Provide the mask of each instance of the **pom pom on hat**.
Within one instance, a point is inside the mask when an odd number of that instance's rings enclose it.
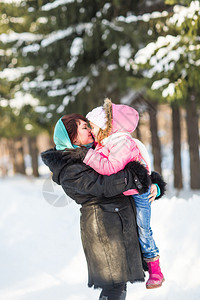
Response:
[[[102,106],[98,107],[94,109],[86,115],[86,118],[93,123],[99,127],[104,130],[105,128],[106,130],[106,123],[107,121],[105,112]]]

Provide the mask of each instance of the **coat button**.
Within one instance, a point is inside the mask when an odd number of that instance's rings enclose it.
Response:
[[[115,208],[115,211],[118,212],[119,210],[119,208]]]

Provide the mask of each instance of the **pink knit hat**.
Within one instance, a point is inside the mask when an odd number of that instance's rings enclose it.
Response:
[[[90,112],[86,115],[86,118],[93,123],[99,127],[104,130],[106,127],[106,121],[107,123],[106,117],[105,110],[104,112],[103,106],[101,106],[96,108],[95,108]]]

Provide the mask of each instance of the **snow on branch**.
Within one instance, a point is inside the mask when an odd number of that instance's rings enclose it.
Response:
[[[48,97],[55,97],[65,95],[67,96],[69,94],[73,97],[74,97],[87,85],[89,78],[87,75],[86,77],[82,77],[72,78],[64,82],[60,79],[59,78],[52,80],[45,81],[40,77],[39,77],[32,81],[28,82],[24,82],[23,81],[22,86],[25,91],[30,91],[28,90],[36,88],[43,89],[49,89],[47,93]],[[58,88],[64,85],[67,88]]]
[[[23,89],[26,91],[28,91],[29,90],[37,87],[38,88],[44,89],[50,87],[54,89],[55,89],[60,85],[61,85],[63,81],[62,80],[57,78],[58,79],[46,81],[41,81],[40,78],[37,79],[29,82],[24,82],[22,85]]]
[[[132,48],[130,44],[125,44],[127,45],[121,46],[119,48],[119,65],[122,67],[126,66],[128,61],[131,57],[132,52]]]
[[[82,53],[83,47],[83,38],[77,37],[73,40],[73,41],[71,45],[70,52],[71,56],[76,56],[80,55],[81,51]]]
[[[112,29],[119,32],[123,32],[124,30],[124,28],[116,25],[112,22],[107,21],[109,20],[103,19],[102,22],[103,25],[107,26]]]
[[[86,86],[89,80],[89,77],[87,76],[83,77],[80,77],[80,78],[76,84],[74,85],[74,89],[72,93],[73,96],[75,96],[79,94],[82,89]]]
[[[70,27],[64,30],[59,30],[55,32],[53,32],[46,38],[42,40],[41,45],[42,47],[46,47],[55,42],[58,40],[60,40],[72,34],[73,30],[73,27]]]
[[[7,43],[16,41],[33,42],[39,40],[41,40],[43,37],[43,35],[39,34],[34,34],[26,32],[22,33],[17,33],[12,31],[11,33],[7,34],[4,33],[0,35],[0,41],[4,43],[4,44]]]
[[[143,14],[144,15],[137,15],[139,16],[134,15],[130,15],[127,17],[121,16],[116,18],[117,21],[119,21],[127,23],[131,23],[140,21],[149,22],[149,20],[154,19],[163,18],[161,17],[166,17],[168,16],[168,12],[166,11],[161,12],[155,11],[155,12]]]
[[[106,14],[111,7],[112,6],[111,3],[105,3],[102,9],[103,14]]]
[[[76,1],[74,0],[57,0],[51,3],[48,3],[42,6],[41,10],[44,11],[49,11],[53,9],[58,7],[59,6],[71,3],[73,3]]]
[[[24,94],[20,91],[15,93],[15,97],[12,99],[8,100],[4,99],[5,100],[0,100],[0,105],[4,107],[7,107],[8,105],[12,108],[19,110],[24,106],[27,105],[29,105],[33,107],[37,107],[38,104],[39,106],[39,101],[38,99],[33,97],[32,95],[27,93],[28,94]]]
[[[164,97],[173,96],[173,95],[175,92],[175,83],[171,83],[167,86],[168,87],[164,89],[162,93],[163,98]]]
[[[138,64],[146,64],[151,58],[156,51],[156,50],[160,49],[161,51],[156,54],[156,59],[160,59],[166,53],[175,46],[178,44],[181,38],[180,36],[176,36],[168,35],[166,36],[162,36],[158,37],[157,41],[149,43],[147,46],[141,49],[136,53],[135,58],[135,63]],[[161,50],[163,46],[164,47],[165,47],[168,46],[165,50]]]
[[[168,78],[164,78],[160,80],[154,81],[151,87],[152,90],[156,90],[160,88],[169,83],[170,80]]]
[[[46,36],[41,42],[41,47],[45,48],[46,47],[50,45],[71,35],[75,32],[78,34],[80,34],[85,30],[87,31],[90,26],[91,23],[82,23],[77,25],[68,27],[67,29],[55,31]],[[26,46],[22,49],[23,53],[34,52],[39,51],[40,47],[40,45],[35,43],[35,44],[30,45]],[[81,51],[82,47],[82,42],[80,38],[74,42],[76,46],[80,47],[79,48],[79,51]],[[75,47],[74,46],[71,50],[71,51],[75,51]]]
[[[173,11],[174,9],[174,13],[173,15],[169,20],[170,23],[177,26],[181,26],[186,20],[187,19],[192,19],[195,21],[198,19],[197,14],[199,14],[200,10],[200,2],[198,1],[192,1],[189,7],[187,7],[179,5],[174,6]]]
[[[34,71],[34,67],[33,66],[29,66],[27,67],[21,67],[10,69],[12,68],[6,68],[2,71],[0,73],[0,78],[4,78],[10,81],[12,81],[21,77],[22,75],[30,73]]]

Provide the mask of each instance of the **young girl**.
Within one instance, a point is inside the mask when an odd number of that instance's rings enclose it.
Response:
[[[136,110],[126,105],[118,105],[114,104],[108,99],[106,99],[104,105],[96,108],[87,114],[86,118],[90,121],[91,129],[97,143],[95,150],[91,149],[88,151],[83,162],[93,168],[94,170],[103,175],[109,175],[116,173],[124,168],[129,161],[138,161],[145,166],[147,170],[151,173],[149,156],[145,146],[138,140],[133,138],[130,133],[134,131],[138,124],[139,116]],[[148,265],[149,274],[149,278],[146,284],[147,289],[160,287],[164,281],[164,277],[159,266],[159,251],[155,243],[150,225],[151,208],[151,204],[149,200],[150,188],[148,192],[141,195],[139,195],[137,190],[130,190],[123,193],[126,195],[132,195],[135,203],[137,215],[137,220],[139,239],[143,256]],[[159,186],[158,189],[158,197],[159,195]]]

